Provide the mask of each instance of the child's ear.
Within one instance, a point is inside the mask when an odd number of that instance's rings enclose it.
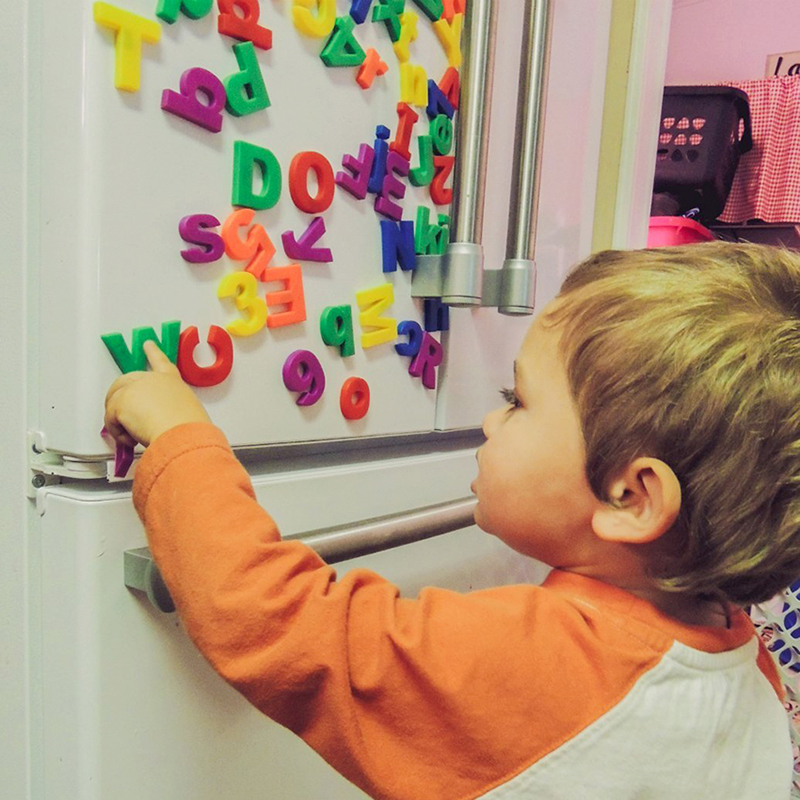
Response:
[[[681,505],[681,489],[679,481],[670,467],[659,459],[643,457],[634,460],[609,486],[610,503],[603,503],[595,512],[592,518],[592,527],[598,538],[612,542],[640,544],[654,541],[671,528],[678,516]]]

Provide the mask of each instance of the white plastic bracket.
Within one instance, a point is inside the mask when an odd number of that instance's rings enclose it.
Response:
[[[109,466],[113,475],[113,459],[79,459],[47,450],[45,435],[40,431],[28,431],[26,439],[28,471],[27,496],[32,499],[36,499],[38,490],[50,485],[62,483],[64,479],[86,480],[91,479],[108,479]]]

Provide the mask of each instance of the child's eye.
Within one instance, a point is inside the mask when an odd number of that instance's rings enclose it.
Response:
[[[504,402],[511,405],[513,409],[521,407],[521,403],[515,391],[508,388],[504,388],[500,389],[501,398],[503,398]]]

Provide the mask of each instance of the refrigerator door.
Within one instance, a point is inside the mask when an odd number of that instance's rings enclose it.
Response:
[[[395,339],[364,347],[361,334],[382,333],[359,315],[368,306],[395,322],[422,320],[422,303],[410,298],[410,271],[383,272],[381,223],[392,219],[375,211],[376,193],[361,200],[332,182],[335,173],[351,174],[342,159],[357,160],[362,146],[375,147],[377,125],[390,128],[389,143],[397,139],[402,64],[385,23],[368,19],[348,35],[349,4],[338,3],[340,17],[330,37],[307,36],[292,20],[307,3],[251,1],[246,6],[260,10],[258,27],[271,31],[271,49],[219,33],[218,27],[240,18],[237,11],[220,12],[215,2],[199,20],[180,12],[172,25],[154,17],[155,0],[128,0],[121,6],[89,0],[28,0],[32,62],[26,78],[29,114],[30,266],[37,335],[30,357],[37,408],[30,426],[41,432],[40,448],[80,456],[107,455],[107,446],[99,436],[104,392],[121,371],[100,337],[115,333],[121,350],[132,347],[132,330],[149,327],[161,338],[163,324],[178,320],[181,331],[196,325],[200,342],[193,355],[201,367],[212,365],[216,354],[206,342],[211,327],[239,326],[239,336],[221,332],[222,348],[232,339],[233,366],[226,380],[197,392],[235,446],[431,431],[434,423],[435,393],[409,373],[409,359],[394,350]],[[438,82],[448,69],[448,57],[430,21],[419,11],[404,74],[418,92],[406,115],[418,116],[409,145],[412,170],[419,165],[418,137],[430,134],[425,76]],[[434,223],[449,207],[432,203],[429,185],[411,186],[402,175],[409,163],[390,154],[389,171],[399,183],[385,182],[384,202],[398,202],[408,222],[424,207]],[[342,356],[340,345],[324,343],[320,328],[325,308],[344,306],[352,316],[354,355]],[[314,405],[297,405],[304,378],[310,374],[322,389],[316,370],[290,361],[290,389],[284,385],[285,365],[294,351],[311,351],[325,375],[325,393]],[[367,381],[372,402],[364,419],[345,419],[339,405],[344,381],[355,376]],[[377,53],[389,70],[364,90],[356,81],[360,68],[345,65],[356,47]],[[223,81],[231,111],[220,111],[218,134],[179,115],[180,106],[225,103]],[[138,68],[140,85],[136,92],[115,88],[115,71],[126,58]],[[221,253],[223,227],[237,207],[260,206],[250,221],[226,234],[226,255]],[[232,276],[249,266],[265,278],[253,287]],[[442,150],[450,140],[449,119],[437,129]],[[308,249],[329,249],[332,261],[311,260]],[[335,321],[327,339],[347,334],[347,323]],[[122,37],[133,29],[133,54],[124,55]],[[212,88],[191,93],[192,80]],[[295,251],[304,234],[310,235],[300,256]],[[369,289],[379,289],[374,299],[356,296]],[[180,100],[181,81],[191,101]]]
[[[32,796],[58,800],[141,800],[142,796],[174,800],[253,800],[257,798],[352,800],[365,796],[341,778],[299,740],[257,712],[215,674],[187,638],[176,615],[157,612],[142,594],[132,592],[123,585],[123,552],[146,544],[128,493],[110,489],[76,490],[65,487],[41,490],[39,501],[43,514],[32,561],[32,585],[38,597],[32,604],[31,636],[42,648],[34,656],[32,690],[40,699],[40,738],[32,744],[32,774],[37,777]],[[326,467],[298,464],[282,465],[280,472],[261,472],[253,477],[259,502],[270,510],[286,536],[462,497],[476,470],[472,452],[452,451],[419,457],[382,453],[370,461]],[[501,583],[541,580],[543,566],[516,555],[476,528],[469,529],[339,565],[340,573],[355,566],[373,569],[397,584],[405,596],[414,596],[423,585],[441,585],[461,592]]]

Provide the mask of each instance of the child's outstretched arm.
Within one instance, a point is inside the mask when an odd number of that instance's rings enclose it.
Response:
[[[161,434],[171,428],[184,423],[210,421],[208,415],[190,387],[184,382],[177,368],[158,347],[154,341],[144,343],[144,350],[152,370],[148,372],[131,372],[121,376],[110,387],[106,397],[105,427],[117,442],[132,446],[138,442],[147,446]]]
[[[352,568],[341,578],[311,549],[297,540],[282,541],[276,524],[258,503],[249,476],[176,369],[152,344],[146,350],[153,371],[125,374],[108,391],[106,424],[116,437],[151,445],[139,460],[133,486],[133,501],[147,532],[148,543],[189,636],[216,671],[265,714],[299,735],[338,771],[377,800],[460,800],[482,796],[526,770],[534,761],[574,735],[587,721],[587,696],[595,710],[654,661],[653,648],[634,639],[634,653],[622,659],[622,670],[597,669],[607,637],[595,634],[601,619],[583,623],[580,611],[539,587],[517,586],[465,595],[434,588],[423,590],[417,599],[400,598],[398,588],[370,571]],[[566,697],[573,701],[565,714]]]

